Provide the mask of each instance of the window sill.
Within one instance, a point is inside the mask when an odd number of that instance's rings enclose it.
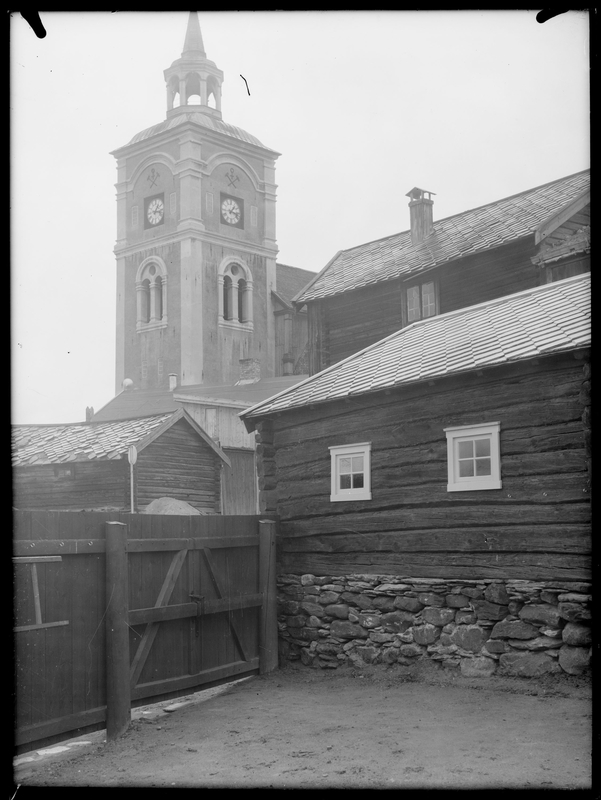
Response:
[[[253,322],[239,322],[235,320],[229,320],[219,319],[219,326],[236,330],[251,331],[254,329]]]
[[[139,333],[157,329],[166,328],[168,324],[166,317],[164,317],[160,320],[152,321],[148,323],[137,322],[136,327],[137,332]]]
[[[447,492],[470,491],[487,490],[502,489],[502,480],[493,480],[479,481],[467,481],[464,483],[447,484]]]
[[[347,494],[342,493],[335,495],[330,495],[330,501],[333,502],[371,500],[372,496],[371,491],[354,491]]]

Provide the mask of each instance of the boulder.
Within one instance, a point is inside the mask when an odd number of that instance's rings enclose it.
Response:
[[[557,607],[546,604],[542,605],[530,604],[525,606],[519,613],[519,618],[526,622],[535,623],[551,627],[558,627],[560,618],[560,613]]]
[[[512,652],[500,655],[499,662],[500,671],[509,675],[523,677],[537,677],[544,674],[561,672],[561,668],[555,660],[547,654],[541,653],[518,653]]]
[[[423,645],[427,645],[432,643],[438,639],[440,632],[439,627],[427,623],[423,625],[415,626],[412,629],[414,642]]]
[[[461,624],[471,624],[476,623],[477,617],[474,611],[458,610],[455,616],[455,621],[458,625]]]
[[[572,646],[576,646],[585,647],[590,645],[592,641],[592,636],[591,629],[587,626],[581,625],[574,622],[568,622],[562,632],[562,639],[565,644]]]
[[[443,606],[445,602],[444,598],[440,595],[433,592],[420,592],[417,597],[419,601],[425,606]]]
[[[572,602],[560,602],[558,608],[558,613],[561,618],[570,622],[586,621],[591,619],[591,611],[580,603]]]
[[[394,607],[406,611],[415,613],[421,611],[425,606],[415,597],[400,596],[395,598],[394,603]]]
[[[392,611],[394,612],[384,613],[380,619],[380,623],[384,630],[384,631],[393,633],[398,632],[402,633],[412,626],[414,622],[413,615],[408,612],[398,611]]]
[[[349,615],[349,606],[345,604],[334,604],[325,606],[324,610],[326,615],[339,619],[347,619]]]
[[[323,591],[319,597],[318,602],[323,605],[328,605],[336,603],[339,600],[340,594],[335,592],[329,591]]]
[[[484,594],[485,599],[492,603],[502,605],[509,605],[510,599],[507,593],[505,586],[502,584],[493,583],[488,586],[485,591]]]
[[[519,650],[528,650],[532,651],[541,650],[556,649],[562,646],[561,640],[554,638],[542,636],[538,636],[532,639],[523,640],[517,639],[508,641],[508,644],[512,647]]]
[[[456,628],[450,636],[451,642],[459,647],[463,650],[476,653],[480,651],[484,643],[488,637],[486,633],[477,625],[463,625]]]
[[[468,607],[470,602],[468,597],[462,594],[450,594],[446,596],[446,605],[451,608],[464,608]]]
[[[462,658],[460,664],[460,670],[462,675],[466,677],[489,677],[494,673],[497,667],[495,661],[490,658],[482,657],[475,658]]]
[[[304,602],[300,603],[300,607],[301,611],[304,611],[307,615],[311,615],[319,617],[323,617],[325,614],[324,608],[320,605],[309,601]]]
[[[422,614],[422,619],[426,622],[439,627],[442,627],[455,619],[455,610],[452,608],[447,608],[431,606],[423,609]]]
[[[536,637],[539,632],[537,628],[520,620],[502,620],[495,625],[490,633],[491,638],[530,639]]]
[[[504,619],[508,614],[508,607],[504,605],[492,603],[486,600],[476,600],[472,602],[478,619],[486,619],[495,621]]]
[[[563,645],[559,652],[559,665],[562,670],[571,675],[577,675],[581,674],[589,667],[591,660],[591,649],[580,647],[574,647],[567,645]]]
[[[363,639],[367,638],[368,634],[367,630],[363,627],[357,624],[348,621],[336,620],[330,625],[330,634],[334,637],[341,639]]]

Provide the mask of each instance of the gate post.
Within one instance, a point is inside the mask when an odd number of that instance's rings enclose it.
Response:
[[[263,601],[261,609],[261,617],[259,643],[260,661],[260,674],[269,673],[278,667],[277,593],[276,582],[276,533],[277,523],[270,520],[259,520],[259,584],[260,590],[263,594]]]
[[[107,710],[106,719],[107,740],[118,738],[126,731],[131,720],[131,707],[128,616],[129,610],[127,544],[127,525],[119,522],[106,522],[105,526],[106,538],[106,605]]]

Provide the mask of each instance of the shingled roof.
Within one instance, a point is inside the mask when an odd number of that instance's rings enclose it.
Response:
[[[256,418],[279,412],[471,371],[586,347],[590,345],[590,274],[585,274],[416,322],[281,393],[239,414],[250,431]]]
[[[296,305],[301,306],[310,301],[342,293],[375,283],[422,272],[449,261],[504,245],[535,233],[536,228],[555,212],[588,190],[590,185],[590,172],[586,170],[494,202],[433,222],[433,231],[424,241],[413,245],[410,230],[339,252],[293,300]]]
[[[93,422],[50,425],[12,425],[12,467],[68,463],[84,461],[118,459],[127,453],[129,446],[134,445],[140,450],[147,446],[172,425],[183,417],[210,447],[229,465],[229,461],[220,449],[182,408],[173,413],[109,422]]]

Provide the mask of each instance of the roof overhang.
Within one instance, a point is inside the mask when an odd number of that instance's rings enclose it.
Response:
[[[575,214],[590,203],[590,189],[587,189],[572,201],[568,204],[555,212],[542,222],[534,231],[535,237],[535,245],[539,244],[559,227],[571,218]]]

